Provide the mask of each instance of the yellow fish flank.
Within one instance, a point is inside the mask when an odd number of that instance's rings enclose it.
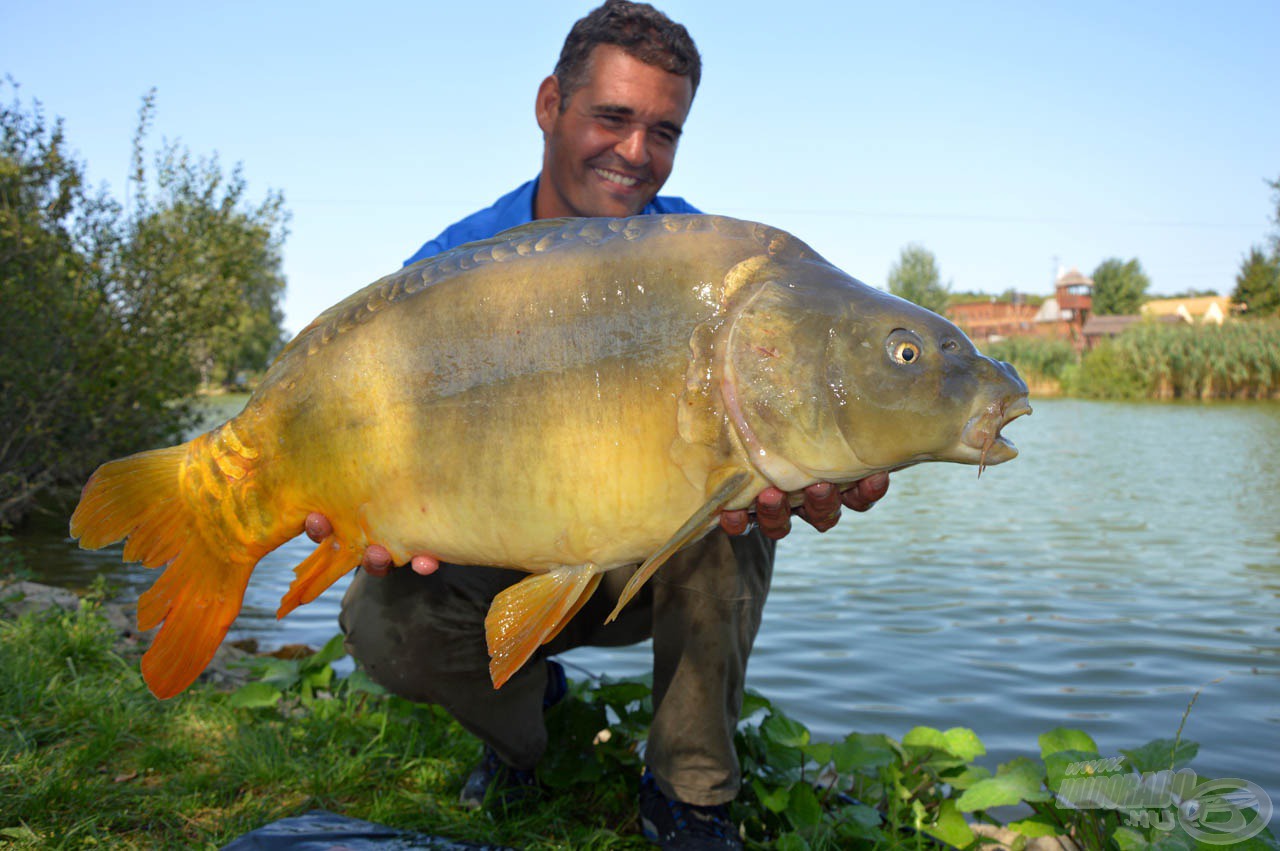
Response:
[[[439,255],[377,281],[322,314],[285,348],[239,416],[185,444],[105,463],[88,481],[70,528],[86,549],[125,539],[124,559],[166,569],[139,601],[139,628],[162,626],[143,660],[143,676],[159,698],[179,694],[205,668],[240,608],[249,575],[262,556],[301,533],[308,512],[330,517],[335,531],[299,567],[278,615],[309,601],[357,564],[367,544],[382,543],[400,562],[425,552],[452,563],[508,566],[531,574],[495,599],[486,624],[495,687],[500,685],[576,612],[607,570],[644,561],[625,591],[619,610],[670,554],[711,531],[721,510],[744,508],[768,484],[793,492],[817,481],[843,482],[929,460],[991,465],[1017,454],[999,430],[1029,409],[1025,385],[1010,366],[983,357],[957,328],[937,315],[858,282],[781,230],[711,215],[539,221]]]

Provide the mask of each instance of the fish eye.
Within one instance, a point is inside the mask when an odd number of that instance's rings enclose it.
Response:
[[[908,364],[915,362],[920,357],[920,349],[915,343],[905,341],[896,343],[892,351],[892,358],[899,363]]]
[[[916,363],[921,359],[923,352],[922,340],[913,332],[905,329],[896,329],[888,335],[885,343],[887,353],[893,362],[900,365],[911,365]]]

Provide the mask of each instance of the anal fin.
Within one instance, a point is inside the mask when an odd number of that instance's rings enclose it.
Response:
[[[282,600],[277,612],[277,618],[282,618],[297,607],[312,601],[336,581],[359,564],[361,559],[361,552],[342,544],[333,534],[324,539],[306,559],[294,568],[295,578]]]
[[[505,589],[494,598],[485,620],[487,645],[491,657],[490,674],[495,688],[500,688],[533,654],[540,646],[554,637],[569,619],[578,611],[598,585],[602,574],[594,564],[562,566],[543,573],[532,575]]]
[[[623,608],[666,560],[683,547],[705,535],[718,521],[718,512],[744,488],[753,477],[750,473],[743,471],[728,476],[709,497],[707,501],[677,530],[675,534],[643,563],[632,576],[624,588],[616,605],[604,623],[612,622]]]

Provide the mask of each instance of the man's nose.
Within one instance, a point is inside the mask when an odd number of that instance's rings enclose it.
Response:
[[[631,166],[642,166],[647,164],[650,158],[647,147],[647,133],[643,127],[631,127],[615,146],[615,152]]]

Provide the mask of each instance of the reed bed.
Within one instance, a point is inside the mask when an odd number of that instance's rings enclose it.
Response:
[[[1167,399],[1257,399],[1280,398],[1280,319],[1229,322],[1222,325],[1171,325],[1143,322],[1128,328],[1107,346],[1099,347],[1086,354],[1072,382],[1071,392],[1075,395],[1112,398],[1117,397]]]
[[[987,355],[1012,363],[1034,388],[1037,383],[1058,382],[1064,395],[1104,399],[1280,399],[1280,318],[1231,321],[1220,326],[1140,322],[1078,357],[1065,340],[1035,337],[1010,338],[987,346]]]

